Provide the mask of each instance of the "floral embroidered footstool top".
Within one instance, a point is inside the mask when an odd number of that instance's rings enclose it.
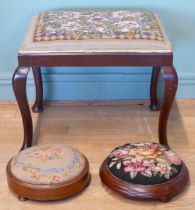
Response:
[[[130,183],[146,185],[160,184],[168,181],[176,177],[180,173],[182,166],[182,162],[180,158],[172,151],[168,148],[160,144],[156,143],[144,142],[145,143],[130,144],[126,144],[117,148],[113,150],[109,156],[106,161],[107,166],[109,170],[115,177],[119,179]]]
[[[33,19],[26,37],[22,46],[18,54],[58,54],[80,52],[86,52],[90,53],[97,52],[123,52],[152,53],[150,52],[159,53],[168,53],[172,52],[172,47],[158,16],[150,12],[126,10],[68,10],[63,9],[59,10],[54,10],[41,13],[35,17]]]
[[[54,144],[56,145],[40,145],[31,147],[20,152],[12,159],[11,166],[11,170],[14,176],[20,180],[32,184],[41,184],[50,185],[65,182],[71,181],[76,177],[80,175],[86,165],[85,158],[81,153],[74,149],[68,146],[60,145]]]

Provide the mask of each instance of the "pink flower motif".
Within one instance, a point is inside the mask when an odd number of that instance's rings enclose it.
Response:
[[[130,162],[132,163],[128,163],[130,164],[128,165],[124,168],[124,172],[126,173],[131,172],[144,172],[146,168],[143,166],[139,164],[137,164],[133,162]]]
[[[117,149],[119,150],[114,151],[113,153],[116,158],[122,158],[120,157],[128,156],[129,155],[129,151],[127,150]]]
[[[36,173],[32,173],[30,177],[34,179],[36,179],[37,178],[37,174]]]
[[[173,164],[178,165],[182,164],[181,163],[181,160],[176,156],[174,152],[170,151],[165,151],[166,158]]]
[[[61,151],[61,149],[59,148],[55,148],[45,147],[47,148],[42,148],[38,151],[36,151],[33,155],[32,153],[33,157],[46,161],[44,160],[49,160],[53,159],[57,156],[60,155]]]
[[[148,160],[143,160],[143,161],[142,165],[146,167],[150,167],[152,165],[150,161]]]
[[[45,153],[41,152],[37,152],[35,153],[34,154],[35,159],[36,158],[43,159],[47,159],[47,155]]]
[[[159,145],[160,144],[154,143],[152,143],[149,145],[148,146],[153,149],[157,149]]]
[[[116,163],[116,161],[119,161],[121,167],[121,159],[123,160],[122,161],[124,173],[129,173],[131,178],[132,179],[136,177],[139,172],[144,176],[150,177],[160,175],[158,176],[163,176],[168,179],[169,179],[172,174],[177,173],[177,168],[172,169],[172,165],[171,164],[179,165],[181,164],[181,160],[177,157],[175,153],[171,151],[167,151],[167,148],[162,145],[161,145],[154,143],[143,143],[141,144],[134,144],[134,147],[126,147],[118,149],[114,151],[113,152],[111,157],[113,158],[113,165],[111,166],[117,165],[117,169],[120,169]],[[115,161],[114,159],[113,157],[115,157]]]
[[[135,169],[136,172],[144,172],[145,171],[145,167],[143,166],[137,166]]]
[[[51,151],[52,154],[56,154],[56,155],[61,153],[61,149],[59,148],[53,148]]]
[[[53,182],[55,182],[55,183],[60,181],[60,177],[58,176],[53,176],[52,180],[53,178]]]
[[[130,160],[129,160],[127,160],[123,162],[123,165],[127,166],[132,163],[131,162]]]
[[[157,167],[156,165],[155,170],[157,172],[161,172],[163,174],[169,174],[171,170],[171,167],[167,164],[165,164],[157,163]]]

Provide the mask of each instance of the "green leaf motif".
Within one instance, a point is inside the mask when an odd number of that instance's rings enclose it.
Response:
[[[160,157],[159,157],[155,159],[157,160],[156,161],[159,163],[165,164],[169,164],[166,159],[164,159]]]
[[[147,177],[152,177],[152,173],[150,171],[150,173],[146,171],[145,172],[141,172],[141,174]]]
[[[117,161],[119,159],[117,158],[113,158],[112,161]]]
[[[116,163],[117,162],[111,162],[109,166],[109,168],[113,167]]]
[[[134,156],[130,156],[123,158],[123,160],[130,160],[134,158]]]
[[[134,171],[130,172],[130,175],[131,179],[135,178],[137,174],[137,172],[132,172]]]
[[[121,162],[117,163],[116,169],[117,167],[118,171],[121,167]]]

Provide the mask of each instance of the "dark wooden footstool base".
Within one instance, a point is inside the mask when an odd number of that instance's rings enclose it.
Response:
[[[18,179],[12,174],[11,169],[11,160],[10,160],[7,166],[7,180],[9,187],[12,191],[18,195],[20,200],[23,201],[27,199],[34,200],[43,201],[47,201],[58,200],[70,197],[75,195],[82,191],[88,184],[90,180],[90,176],[89,172],[88,165],[86,167],[80,175],[73,180],[69,182],[62,183],[53,185],[35,185],[22,181]]]
[[[83,190],[88,184],[90,180],[89,167],[89,163],[86,157],[78,151],[70,147],[63,145],[40,145],[31,147],[22,151],[17,154],[8,162],[6,170],[7,170],[7,180],[9,188],[15,193],[19,196],[19,200],[23,201],[27,199],[33,200],[46,201],[57,200],[69,197],[75,195]]]
[[[113,190],[129,198],[137,199],[142,200],[159,200],[163,202],[167,202],[175,195],[185,188],[189,180],[189,173],[187,168],[185,164],[170,148],[160,144],[152,142],[142,142],[140,143],[128,143],[121,146],[116,147],[105,160],[101,166],[100,171],[100,176],[103,182],[109,187]]]
[[[122,181],[111,174],[106,164],[106,161],[104,161],[100,169],[100,175],[101,179],[108,187],[126,197],[129,198],[141,200],[158,200],[162,202],[168,202],[173,196],[182,191],[187,184],[189,180],[189,175],[188,170],[184,162],[182,164],[182,169],[180,173],[177,177],[172,180],[165,183],[153,185],[141,185],[131,184],[127,182],[123,181]]]

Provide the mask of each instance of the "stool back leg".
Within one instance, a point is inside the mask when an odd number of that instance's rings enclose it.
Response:
[[[153,67],[151,80],[150,89],[150,109],[153,111],[159,111],[160,109],[159,103],[158,100],[158,92],[157,94],[158,87],[158,83],[160,72],[161,67],[159,66],[155,67]]]
[[[35,83],[36,89],[36,97],[34,105],[32,107],[32,111],[36,113],[38,113],[42,111],[43,109],[43,88],[42,81],[41,68],[39,67],[32,67]]]
[[[174,67],[173,66],[169,66],[167,67],[163,67],[162,70],[162,74],[164,81],[164,96],[160,114],[159,123],[159,139],[160,143],[165,145],[168,146],[167,133],[167,126],[168,120],[172,105],[173,104],[177,89],[178,85],[178,78],[177,73]]]

